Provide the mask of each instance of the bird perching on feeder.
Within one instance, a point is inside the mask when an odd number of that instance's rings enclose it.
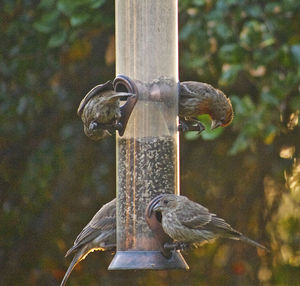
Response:
[[[146,207],[153,198],[163,193],[179,194],[179,154],[178,113],[178,19],[177,1],[171,0],[162,1],[158,0],[146,1],[116,0],[116,75],[127,75],[121,79],[116,90],[125,93],[129,91],[127,84],[136,87],[138,99],[129,119],[123,136],[116,135],[117,183],[117,250],[114,258],[110,265],[108,270],[153,269],[189,269],[180,253],[173,250],[168,258],[161,253],[160,244],[148,226],[144,217]]]
[[[109,269],[150,269],[189,268],[178,251],[169,252],[161,247],[161,240],[169,240],[158,231],[151,232],[147,225],[154,222],[153,218],[146,216],[147,224],[144,218],[145,208],[153,198],[161,194],[179,194],[179,147],[178,128],[183,131],[192,130],[201,132],[205,127],[194,117],[207,112],[212,117],[212,128],[228,125],[232,119],[232,107],[229,99],[220,91],[207,84],[192,82],[179,83],[178,72],[177,0],[153,0],[150,4],[143,1],[116,0],[116,69],[118,75],[116,79],[96,86],[81,101],[78,112],[83,121],[85,134],[93,140],[98,140],[117,131],[117,253]],[[156,230],[157,225],[152,225]]]
[[[113,82],[108,80],[105,84],[100,84],[91,89],[81,101],[77,113],[82,119],[84,126],[84,133],[90,138],[96,141],[113,134],[115,134],[116,129],[121,137],[124,133],[128,120],[137,100],[136,94],[129,92],[118,92],[114,87],[114,83],[117,86],[118,81],[116,80]],[[120,107],[120,99],[126,98],[126,103]]]

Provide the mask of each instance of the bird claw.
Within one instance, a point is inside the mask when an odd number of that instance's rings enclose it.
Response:
[[[164,245],[164,249],[169,250],[176,250],[176,247],[175,243],[167,243],[167,241]]]
[[[198,122],[196,125],[193,125],[190,127],[190,131],[198,131],[198,134],[200,134],[203,130],[204,132],[205,128],[203,124],[199,121]]]
[[[105,125],[105,130],[107,130],[111,135],[115,135],[117,129],[118,132],[123,129],[123,127],[122,123],[116,121],[115,123]]]
[[[123,129],[123,124],[120,122],[115,122],[112,126],[114,129],[119,131]]]
[[[188,249],[189,248],[189,244],[187,243],[181,242],[183,243],[177,243],[176,249],[179,250],[183,251]]]
[[[178,129],[178,130],[183,132],[190,131],[198,131],[198,134],[205,130],[205,126],[198,120],[194,118],[186,120],[181,118],[180,119],[180,123]]]
[[[100,129],[108,131],[111,135],[115,134],[115,131],[118,130],[118,131],[122,129],[123,128],[121,123],[119,122],[115,122],[111,124],[105,124],[94,121],[93,120],[90,124],[88,129],[91,131],[96,131],[94,130]]]
[[[180,120],[180,123],[178,127],[178,131],[183,132],[189,131],[189,127],[187,123],[184,121]]]
[[[189,249],[189,244],[187,243],[181,242],[169,243],[167,241],[164,245],[164,248],[167,250],[175,250],[173,251],[179,250],[183,251],[187,249],[188,247]]]

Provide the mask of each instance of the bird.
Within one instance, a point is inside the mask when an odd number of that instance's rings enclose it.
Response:
[[[84,133],[91,139],[96,141],[113,134],[117,129],[121,137],[123,135],[127,122],[137,100],[137,94],[126,92],[118,92],[114,90],[112,81],[107,81],[106,83],[97,85],[89,91],[80,103],[77,113],[81,118],[84,124]],[[221,90],[216,89],[209,84],[195,81],[186,81],[179,84],[179,131],[195,131],[202,132],[206,128],[196,117],[203,114],[209,114],[212,120],[211,129],[214,129],[220,126],[225,127],[229,125],[233,118],[233,112],[231,102]],[[125,105],[120,106],[120,98],[127,98]],[[139,84],[139,86],[147,86],[144,84]]]
[[[171,250],[175,247],[171,248],[166,248],[165,246],[166,244],[171,245],[173,241],[164,231],[161,224],[161,214],[162,213],[153,211],[153,207],[157,202],[164,194],[160,194],[151,200],[148,204],[145,211],[145,219],[155,238],[158,244],[160,250],[163,256],[167,258],[171,258]]]
[[[174,240],[174,248],[179,249],[177,248],[197,247],[216,238],[221,237],[244,241],[254,246],[268,251],[266,247],[252,240],[233,228],[223,219],[218,217],[214,214],[209,212],[207,208],[191,200],[184,196],[180,196],[172,194],[168,194],[161,197],[153,206],[153,210],[156,212],[161,212],[162,218],[162,227],[165,233]],[[166,247],[171,247],[167,243]]]
[[[113,134],[117,130],[123,130],[124,126],[122,119],[122,115],[124,118],[124,111],[122,114],[122,109],[120,106],[120,97],[129,97],[133,95],[132,93],[122,92],[118,92],[114,91],[112,81],[107,81],[106,83],[98,85],[91,89],[81,101],[77,111],[77,113],[81,118],[83,122],[84,126],[84,132],[86,136],[95,141],[97,141],[107,136]]]
[[[180,127],[182,131],[201,131],[206,130],[204,126],[196,117],[203,114],[209,114],[212,120],[211,127],[212,130],[220,126],[225,127],[231,123],[233,119],[233,111],[231,102],[221,90],[215,88],[209,84],[195,81],[186,81],[184,82],[180,82],[179,89],[179,111]]]
[[[60,285],[61,286],[65,285],[72,271],[77,264],[82,260],[91,252],[98,250],[106,251],[111,250],[115,250],[116,246],[116,198],[111,201],[103,205],[100,209],[94,216],[91,220],[83,229],[79,234],[76,239],[73,246],[67,252],[65,256],[66,257],[73,253],[75,253],[74,257],[67,270]]]

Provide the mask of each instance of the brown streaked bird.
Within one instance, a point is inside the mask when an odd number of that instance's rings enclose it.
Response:
[[[180,82],[179,113],[181,128],[183,131],[188,130],[198,130],[192,127],[198,127],[199,132],[203,131],[205,128],[202,124],[196,117],[203,114],[209,114],[212,120],[211,129],[214,129],[220,126],[224,127],[228,126],[231,122],[233,118],[233,111],[230,99],[221,91],[206,83],[192,81]]]
[[[73,247],[68,250],[65,256],[66,257],[72,253],[75,253],[73,259],[64,276],[60,286],[64,286],[66,283],[72,271],[77,264],[82,260],[91,252],[98,250],[106,251],[107,250],[114,250],[116,247],[116,198],[110,202],[102,206],[100,210],[97,212],[91,220],[83,229],[77,237],[74,243]]]
[[[167,258],[171,258],[171,251],[173,248],[166,249],[165,245],[170,245],[174,242],[173,241],[164,231],[161,224],[161,213],[159,212],[154,212],[153,208],[159,200],[164,194],[161,194],[152,199],[147,206],[145,212],[145,219],[149,227],[152,231],[156,240],[157,240],[161,253]]]
[[[173,194],[169,194],[161,197],[157,203],[153,206],[153,210],[161,212],[162,216],[162,225],[163,229],[175,242],[174,247],[180,246],[184,247],[193,246],[198,246],[213,239],[220,237],[243,241],[260,248],[267,250],[264,246],[248,238],[241,233],[234,229],[227,223],[223,219],[218,217],[203,206],[190,200],[184,196],[178,196]]]
[[[81,118],[84,124],[84,132],[86,136],[95,141],[99,140],[107,136],[113,134],[117,130],[121,130],[123,127],[120,121],[122,114],[120,107],[120,97],[129,97],[133,95],[131,93],[119,92],[115,92],[111,81],[107,82],[96,86],[88,92],[79,105],[77,113]]]

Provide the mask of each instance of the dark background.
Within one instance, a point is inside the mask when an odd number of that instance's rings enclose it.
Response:
[[[298,121],[300,105],[299,89],[300,79],[300,4],[298,0],[261,1],[231,0],[179,0],[180,64],[180,80],[194,80],[207,82],[221,89],[231,98],[235,113],[234,121],[229,127],[196,135],[191,133],[181,137],[181,193],[203,204],[229,222],[232,226],[271,249],[271,253],[267,254],[240,242],[220,240],[184,254],[191,271],[133,272],[108,272],[107,268],[112,258],[112,254],[97,252],[89,255],[72,273],[68,285],[267,285],[300,285],[300,181],[299,130]],[[75,114],[80,100],[91,87],[114,77],[114,2],[106,0],[67,0],[17,1],[3,0],[0,15],[1,22],[0,63],[0,189],[1,208],[0,225],[0,285],[58,285],[71,259],[64,259],[65,253],[83,227],[100,207],[115,196],[115,140],[113,136],[96,144],[84,136],[81,119]],[[208,122],[204,115],[203,122]]]

